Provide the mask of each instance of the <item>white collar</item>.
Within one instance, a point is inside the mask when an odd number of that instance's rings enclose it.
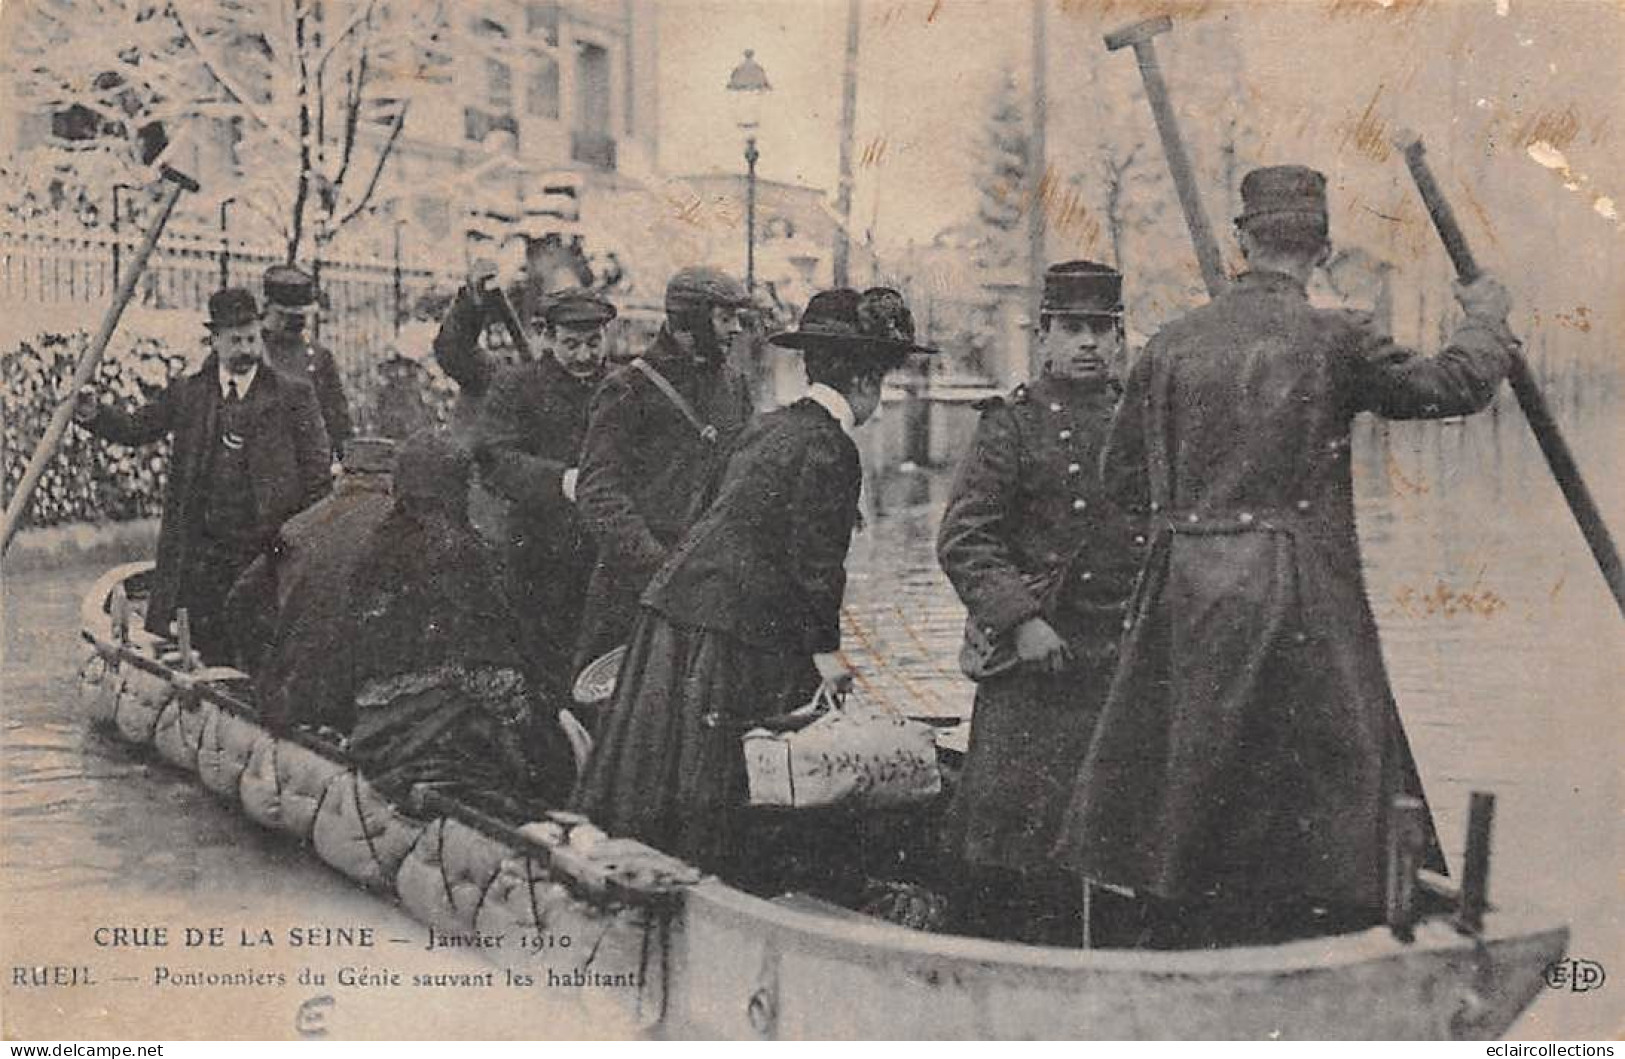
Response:
[[[218,368],[217,376],[222,398],[227,398],[229,394],[229,385],[232,381],[236,381],[238,385],[239,399],[246,399],[249,390],[257,376],[259,365],[257,364],[242,376],[232,375],[221,362]]]
[[[809,399],[823,407],[840,425],[844,432],[851,434],[856,428],[855,416],[847,399],[838,391],[824,383],[816,383],[811,386],[806,395]]]

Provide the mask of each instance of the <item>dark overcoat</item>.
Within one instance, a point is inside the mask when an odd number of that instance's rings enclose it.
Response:
[[[328,496],[286,521],[273,546],[246,570],[233,589],[229,610],[235,625],[236,639],[254,679],[261,720],[276,731],[298,724],[318,724],[347,733],[354,719],[355,682],[353,676],[356,620],[350,597],[350,578],[365,554],[373,533],[393,508],[388,474],[345,473]]]
[[[88,427],[97,435],[120,445],[144,445],[174,435],[160,528],[154,586],[146,614],[146,629],[166,637],[176,608],[187,604],[181,597],[184,574],[202,531],[208,462],[217,445],[221,397],[216,356],[210,355],[197,372],[174,381],[151,401],[130,413],[104,405]],[[239,430],[245,441],[256,520],[255,536],[269,546],[282,522],[324,495],[330,486],[331,451],[316,396],[309,383],[263,364],[243,400]]]
[[[454,435],[464,436],[474,429],[491,384],[503,365],[500,359],[480,346],[479,339],[489,321],[488,309],[466,285],[457,291],[433,342],[433,355],[441,370],[458,385],[458,395],[453,406],[450,424]]]
[[[477,449],[482,415],[497,376],[523,365],[517,357],[509,359],[481,346],[481,336],[496,316],[490,303],[466,286],[458,290],[433,341],[433,355],[440,369],[459,386],[448,421],[450,437],[473,453]],[[508,499],[487,482],[479,466],[469,489],[469,517],[482,539],[496,551],[496,561],[504,568],[509,557],[505,542],[508,529]]]
[[[597,548],[576,660],[582,665],[626,640],[636,616],[638,598],[681,537],[704,510],[714,492],[729,453],[753,411],[747,381],[721,361],[701,361],[686,353],[664,329],[644,356],[686,398],[701,421],[715,428],[713,439],[705,440],[678,408],[647,376],[627,365],[609,375],[593,397],[577,487],[577,508]]]
[[[746,801],[747,785],[740,735],[756,720],[805,705],[818,680],[812,655],[835,650],[840,643],[840,605],[845,586],[844,562],[857,517],[861,470],[856,446],[828,411],[807,399],[762,416],[745,431],[715,500],[649,584],[611,708],[574,804],[613,834],[636,837],[714,871],[737,869],[744,855],[737,812]]]
[[[1350,421],[1363,410],[1398,419],[1467,414],[1487,406],[1507,368],[1512,340],[1504,326],[1467,319],[1440,356],[1428,358],[1397,346],[1360,314],[1311,308],[1299,282],[1279,273],[1248,273],[1221,297],[1164,328],[1134,367],[1104,460],[1107,485],[1124,503],[1149,505],[1154,537],[1116,677],[1078,782],[1058,852],[1067,864],[1089,877],[1180,900],[1207,896],[1253,903],[1283,897],[1367,908],[1381,904],[1386,811],[1393,794],[1421,789],[1385,672],[1376,627],[1366,596],[1355,529],[1350,466]]]
[[[857,446],[825,408],[808,398],[761,416],[742,436],[714,501],[652,580],[642,598],[642,604],[683,625],[727,633],[744,644],[778,654],[815,654],[835,651],[840,641],[840,606],[846,583],[844,563],[857,517],[862,475]]]
[[[521,626],[526,657],[535,663],[532,676],[545,686],[566,687],[594,553],[592,542],[563,486],[566,472],[578,466],[591,395],[598,378],[579,379],[568,372],[551,355],[504,370],[493,379],[473,435],[481,482],[508,502],[505,520],[506,568],[511,600]]]
[[[938,535],[938,559],[974,621],[991,641],[1008,641],[1017,626],[1033,617],[1044,616],[1073,650],[1073,662],[1060,674],[1045,674],[1023,665],[984,680],[978,689],[965,768],[950,814],[948,832],[957,853],[977,864],[1023,870],[1047,866],[1078,768],[1082,762],[1112,674],[1126,606],[1147,543],[1143,517],[1120,509],[1104,492],[1096,470],[1117,402],[1118,389],[1104,380],[1069,381],[1046,375],[986,404],[974,438],[957,471]]]
[[[305,378],[314,389],[332,450],[337,454],[353,435],[353,425],[348,402],[335,356],[325,347],[310,342],[301,335],[267,332],[263,335],[269,363],[285,375]]]

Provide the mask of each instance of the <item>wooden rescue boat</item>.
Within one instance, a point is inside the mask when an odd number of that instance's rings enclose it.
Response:
[[[1542,989],[1544,969],[1565,954],[1569,930],[1556,918],[1506,905],[1488,908],[1476,930],[1463,931],[1448,915],[1423,917],[1404,942],[1386,927],[1265,947],[1179,952],[1043,948],[914,931],[806,899],[763,900],[637,842],[606,836],[582,817],[562,812],[520,827],[430,793],[411,806],[390,805],[333,747],[300,734],[274,736],[255,723],[249,683],[234,669],[189,669],[175,645],[132,628],[122,598],[139,599],[150,562],[111,569],[88,593],[82,608],[83,635],[91,647],[78,687],[88,713],[130,743],[145,745],[262,824],[308,843],[322,860],[444,933],[570,934],[579,941],[569,950],[507,946],[487,951],[493,960],[534,974],[570,976],[584,987],[536,991],[537,1003],[569,1004],[603,1016],[605,1032],[712,1038],[1478,1039],[1500,1037]]]

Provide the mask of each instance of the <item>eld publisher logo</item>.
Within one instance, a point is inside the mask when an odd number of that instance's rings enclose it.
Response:
[[[1552,989],[1566,989],[1575,993],[1591,992],[1601,988],[1606,980],[1606,972],[1599,962],[1586,959],[1572,958],[1555,962],[1547,966],[1544,973],[1545,984]]]

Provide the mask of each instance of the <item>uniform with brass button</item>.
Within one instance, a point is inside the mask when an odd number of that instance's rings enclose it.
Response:
[[[343,447],[353,434],[351,413],[333,352],[309,339],[309,325],[317,311],[319,292],[315,279],[303,270],[292,265],[273,265],[265,271],[262,282],[265,304],[263,322],[264,338],[268,361],[277,371],[308,381],[315,391],[326,431],[336,459],[341,456]]]
[[[1049,856],[1060,818],[1114,669],[1123,614],[1144,552],[1144,518],[1120,509],[1103,496],[1096,468],[1119,394],[1115,379],[1122,366],[1121,276],[1107,267],[1074,261],[1048,270],[1042,336],[1048,364],[1040,378],[981,404],[982,418],[954,482],[938,537],[938,559],[968,611],[966,672],[980,679],[965,770],[949,818],[949,838],[979,884],[957,902],[968,915],[957,925],[967,932],[1038,942],[1077,943],[1079,885],[1055,871]]]

